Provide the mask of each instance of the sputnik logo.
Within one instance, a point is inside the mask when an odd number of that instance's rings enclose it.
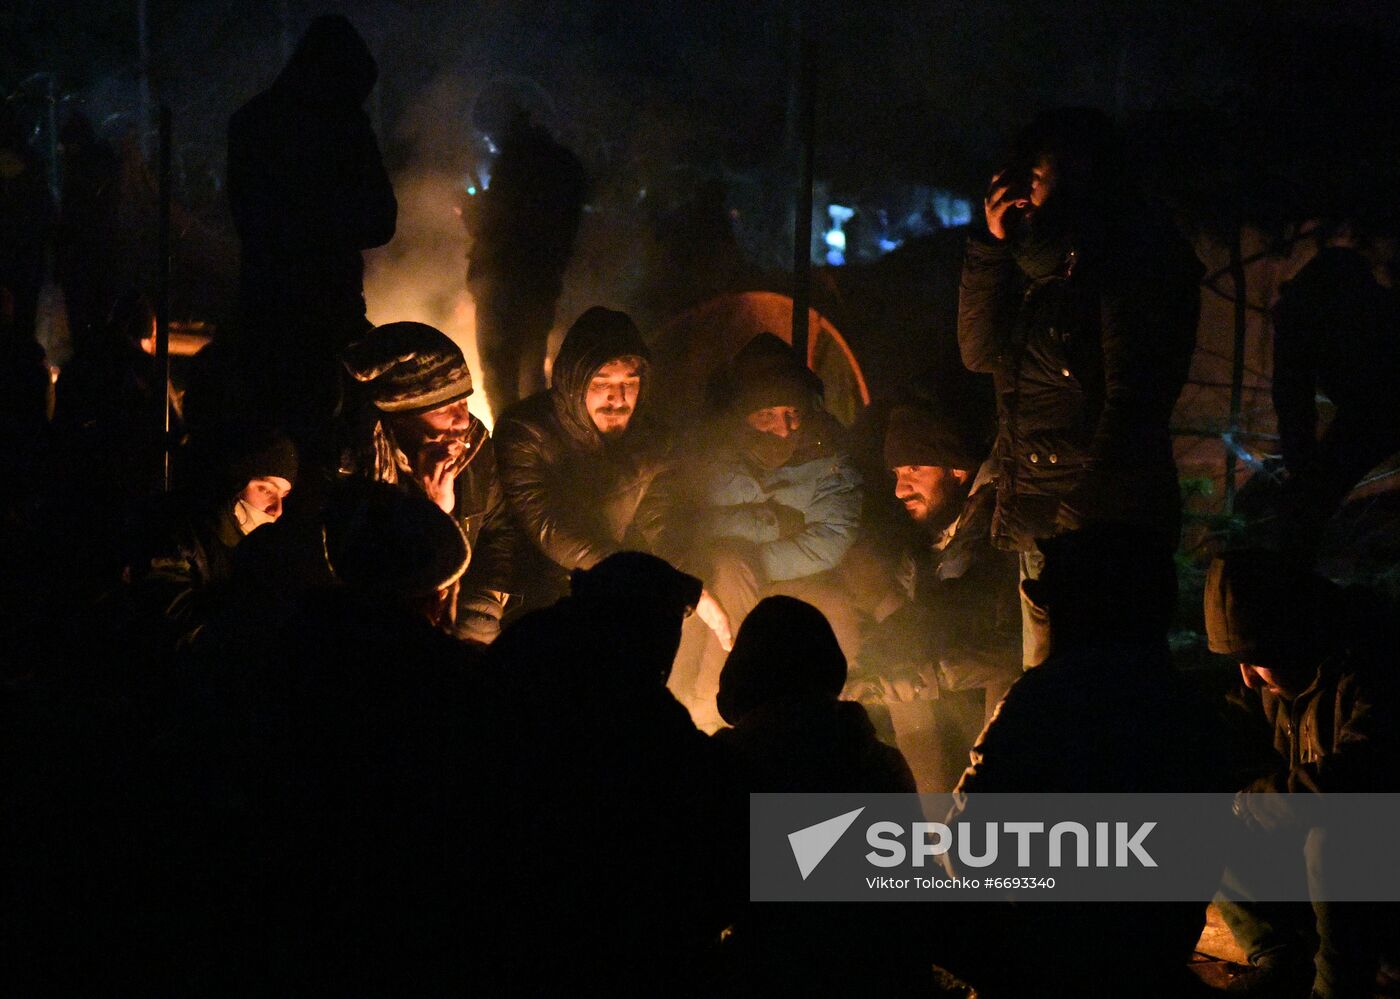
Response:
[[[802,878],[805,881],[865,809],[863,807],[804,828],[789,834],[788,839]]]

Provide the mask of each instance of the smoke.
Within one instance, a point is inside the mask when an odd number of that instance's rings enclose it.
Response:
[[[465,90],[460,82],[444,79],[432,85],[397,127],[391,141],[403,164],[391,174],[398,202],[396,234],[389,244],[366,254],[364,288],[369,320],[377,325],[397,321],[421,321],[443,330],[464,350],[477,390],[468,400],[470,411],[490,427],[494,421],[481,388],[481,369],[476,347],[474,306],[465,284],[468,240],[461,213],[471,155],[467,135]]]

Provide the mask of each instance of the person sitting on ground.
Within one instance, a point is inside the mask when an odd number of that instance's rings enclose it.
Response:
[[[342,468],[426,497],[456,521],[468,545],[470,564],[460,586],[453,630],[458,637],[487,644],[499,634],[501,617],[511,587],[512,557],[516,542],[516,529],[507,511],[498,474],[494,442],[483,423],[469,412],[467,402],[474,385],[463,353],[449,337],[429,324],[398,322],[377,327],[347,349],[343,363],[352,376],[367,388],[377,418],[362,448]]]
[[[668,439],[648,418],[647,394],[651,379],[649,352],[636,326],[626,314],[596,306],[582,314],[567,333],[552,366],[552,387],[511,407],[496,421],[495,436],[500,473],[510,511],[523,536],[518,576],[525,611],[548,606],[568,592],[571,570],[591,568],[609,555],[625,549],[656,551],[666,547],[665,533],[674,517],[667,497],[653,487],[672,459]],[[730,642],[729,624],[718,604],[708,593],[702,593],[694,610],[726,648]]]
[[[211,922],[247,935],[230,975],[248,992],[266,991],[274,977],[299,989],[392,991],[408,963],[415,985],[436,993],[463,989],[463,940],[474,939],[473,913],[457,903],[469,890],[462,878],[480,849],[469,813],[486,778],[481,765],[489,707],[477,647],[444,634],[468,560],[467,544],[453,518],[423,496],[383,483],[354,480],[338,484],[324,509],[322,551],[329,581],[294,596],[292,611],[269,623],[236,661],[224,661],[224,679],[217,689],[218,727],[235,741],[211,758],[230,769],[207,784],[233,792],[210,802],[246,840],[219,829],[220,842],[233,854],[226,893],[256,900],[243,911]]]
[[[156,627],[165,637],[161,644],[170,650],[193,641],[220,602],[221,591],[233,575],[235,551],[249,534],[278,520],[298,477],[298,453],[290,439],[275,431],[245,430],[234,440],[209,447],[205,481],[175,499],[145,535],[123,573],[138,609],[138,617]]]
[[[843,427],[821,406],[822,383],[777,336],[762,333],[746,343],[715,384],[718,411],[711,425],[702,431],[702,454],[679,483],[671,486],[690,508],[682,519],[694,526],[686,561],[698,567],[731,622],[741,622],[763,596],[781,593],[801,598],[823,610],[829,619],[845,620],[844,607],[852,600],[844,581],[835,571],[856,539],[862,499],[861,479],[852,462]],[[725,650],[696,628],[683,651],[680,688],[696,719],[710,726]],[[842,646],[853,646],[858,637],[850,634]]]
[[[1209,649],[1237,661],[1244,688],[1233,698],[1240,709],[1235,730],[1257,734],[1255,753],[1244,753],[1235,810],[1249,829],[1249,847],[1234,857],[1217,904],[1254,967],[1276,986],[1289,982],[1324,999],[1368,993],[1385,946],[1379,929],[1394,923],[1394,908],[1335,901],[1326,897],[1327,866],[1346,847],[1339,827],[1327,835],[1294,813],[1283,794],[1393,793],[1400,789],[1400,742],[1396,727],[1397,692],[1392,670],[1396,610],[1364,591],[1345,591],[1288,556],[1260,550],[1239,550],[1217,557],[1208,570],[1204,600]],[[1313,905],[1254,901],[1256,885],[1276,881],[1278,864],[1306,871]]]
[[[996,496],[989,468],[983,468],[984,452],[953,424],[922,407],[900,406],[891,410],[884,442],[885,464],[895,473],[894,493],[916,531],[912,545],[904,551],[899,576],[904,604],[865,632],[851,684],[888,705],[898,742],[926,791],[949,791],[961,769],[960,761],[950,775],[939,723],[952,720],[960,734],[958,752],[961,758],[1021,670],[1021,621],[1015,556],[992,546],[989,529]],[[981,713],[963,723],[946,699],[948,694],[981,689]]]
[[[900,752],[879,742],[864,708],[857,702],[838,700],[846,680],[846,660],[828,622],[816,607],[791,597],[779,595],[762,599],[744,621],[721,673],[718,706],[725,721],[734,727],[720,730],[713,738],[739,761],[750,791],[907,793],[914,790],[913,778]]]

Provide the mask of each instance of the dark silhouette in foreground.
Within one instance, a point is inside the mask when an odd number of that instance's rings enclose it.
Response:
[[[1316,549],[1322,525],[1366,473],[1400,450],[1400,409],[1395,404],[1395,386],[1400,383],[1400,294],[1375,280],[1372,261],[1349,239],[1324,247],[1294,278],[1283,285],[1274,313],[1275,362],[1272,391],[1286,476],[1280,499],[1284,522],[1278,526],[1281,542],[1305,554]],[[1336,412],[1319,438],[1318,392],[1331,400]]]
[[[1166,638],[1176,597],[1176,576],[1170,549],[1145,531],[1101,523],[1039,543],[1046,565],[1040,578],[1022,583],[1027,596],[1047,614],[1050,628],[1050,658],[1015,682],[979,739],[957,790],[964,796],[947,821],[976,822],[978,795],[1001,793],[1092,793],[1197,792],[1222,789],[1211,782],[1223,756],[1209,707],[1197,703],[1170,664]],[[1206,903],[1221,869],[1206,871],[1200,902],[1063,904],[1027,903],[990,910],[969,909],[968,931],[986,918],[985,939],[971,931],[963,948],[952,947],[946,964],[988,996],[1053,995],[1191,995],[1196,984],[1185,967],[1204,924]]]
[[[482,871],[481,897],[491,900],[490,974],[500,974],[500,988],[538,993],[588,980],[595,989],[698,990],[712,949],[743,886],[744,852],[734,847],[734,831],[743,827],[746,805],[726,789],[716,750],[665,687],[685,617],[700,599],[700,582],[651,555],[624,551],[572,574],[571,595],[509,627],[487,653],[492,675],[508,705],[492,749],[494,785],[483,806],[493,842],[511,844],[509,854]]]
[[[915,793],[914,779],[900,752],[879,742],[864,706],[837,699],[846,680],[846,660],[830,626],[817,608],[789,596],[771,596],[759,602],[744,620],[721,675],[718,702],[723,717],[734,726],[712,737],[738,773],[743,792],[816,793],[820,792]],[[736,923],[725,951],[729,995],[874,993],[906,996],[930,989],[931,973],[921,912],[909,906],[802,904],[747,905]],[[879,962],[851,961],[851,953],[883,953]],[[911,798],[911,814],[918,812],[916,799]]]

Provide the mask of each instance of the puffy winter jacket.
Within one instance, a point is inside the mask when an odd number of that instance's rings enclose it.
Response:
[[[727,432],[718,431],[719,443],[700,464],[696,497],[704,503],[698,512],[699,544],[722,539],[742,540],[755,546],[763,574],[771,581],[798,579],[836,567],[856,539],[862,500],[861,478],[846,448],[841,426],[821,409],[803,423],[804,440],[790,461],[776,469],[766,469],[745,456]],[[784,507],[801,516],[802,528],[786,533],[773,507]]]

